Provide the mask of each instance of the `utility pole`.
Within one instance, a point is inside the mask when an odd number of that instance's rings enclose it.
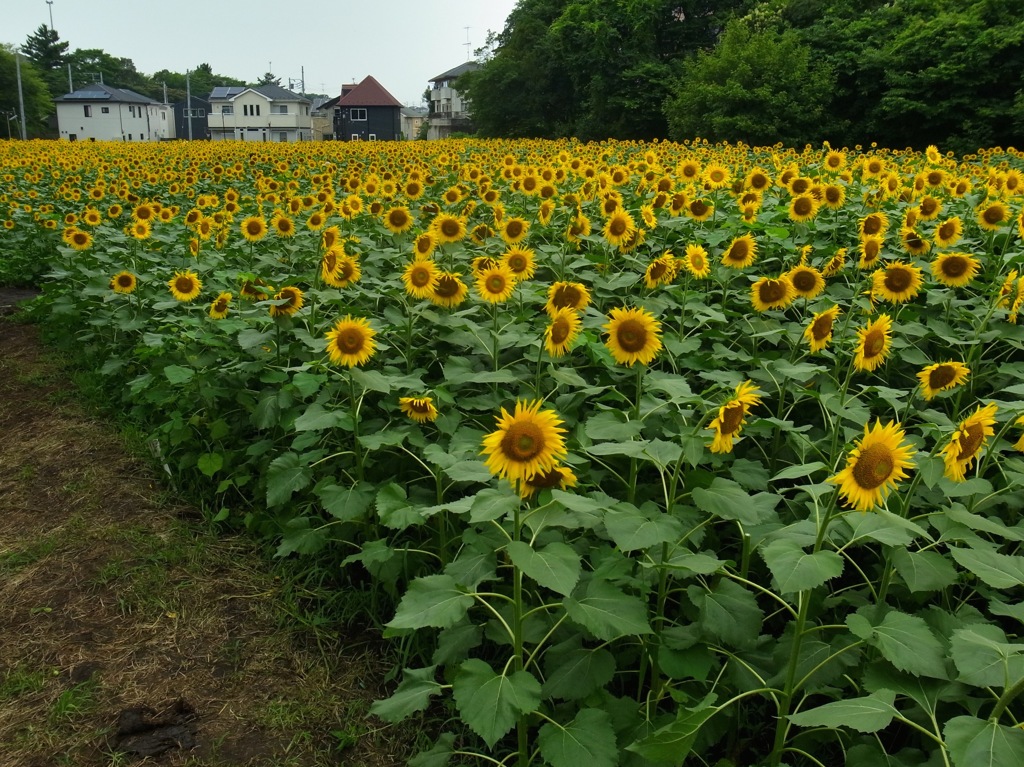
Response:
[[[188,137],[189,141],[193,141],[192,109],[191,104],[190,71],[186,71],[186,107],[185,114],[187,115]]]
[[[27,134],[25,118],[25,112],[20,63],[20,50],[15,50],[16,68],[16,74],[20,114],[21,120],[21,137],[23,141],[27,141]]]
[[[466,32],[466,41],[464,44],[467,48],[466,61],[470,61],[471,51],[471,44],[469,35],[469,31],[472,27],[467,26],[463,28]]]
[[[74,91],[72,76],[71,63],[70,65],[70,61],[67,66],[68,70],[69,93],[73,93]]]
[[[47,5],[49,10],[50,28],[52,30],[54,30],[53,16],[52,9],[53,4],[53,0],[46,0]]]

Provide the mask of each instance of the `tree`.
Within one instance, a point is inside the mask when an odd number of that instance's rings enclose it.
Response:
[[[42,136],[46,133],[46,119],[54,111],[51,97],[41,73],[36,65],[26,57],[22,55],[20,64],[22,88],[25,110],[27,133],[30,138]],[[17,82],[17,65],[13,48],[8,45],[0,46],[0,132],[0,136],[7,138],[9,127],[12,136],[18,133],[20,122],[18,97]]]
[[[817,143],[828,136],[830,129],[829,106],[835,79],[829,67],[815,61],[812,50],[802,43],[794,30],[780,32],[774,29],[752,30],[750,24],[737,20],[729,23],[718,45],[711,52],[703,52],[686,63],[673,95],[665,106],[672,139],[683,140],[698,136],[714,141],[741,141],[756,145]]]
[[[36,31],[28,36],[22,47],[23,54],[34,63],[47,85],[52,94],[62,94],[66,92],[68,82],[66,72],[69,43],[61,41],[58,32],[43,24]]]
[[[280,86],[281,82],[281,78],[275,76],[272,72],[268,71],[256,82],[257,86],[271,85]]]
[[[112,87],[129,89],[154,99],[160,96],[160,88],[154,86],[152,80],[137,70],[132,59],[112,56],[102,49],[77,49],[69,56],[76,86],[89,82],[100,81]]]

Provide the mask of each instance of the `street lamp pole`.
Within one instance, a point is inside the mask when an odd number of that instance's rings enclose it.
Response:
[[[23,141],[27,141],[27,133],[25,119],[25,112],[20,63],[20,50],[15,51],[17,85],[20,115],[21,119],[21,137]]]
[[[50,30],[54,30],[53,16],[52,12],[53,0],[46,0],[47,6],[48,4],[50,23]]]

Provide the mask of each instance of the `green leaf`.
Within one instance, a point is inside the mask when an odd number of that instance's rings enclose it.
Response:
[[[972,573],[989,586],[999,589],[1007,589],[1024,584],[1024,557],[1005,555],[988,549],[951,547],[950,554],[959,565]]]
[[[424,710],[429,704],[431,697],[440,693],[444,687],[435,681],[436,665],[425,668],[417,669],[404,669],[402,681],[392,695],[387,699],[375,701],[370,708],[370,713],[388,722],[395,723],[404,719],[413,713]]]
[[[342,426],[347,429],[351,428],[352,420],[349,412],[341,410],[328,410],[318,403],[311,403],[306,409],[304,413],[296,418],[294,424],[295,430],[299,432],[310,431],[318,431]]]
[[[827,727],[831,728],[848,727],[862,733],[873,733],[887,727],[898,713],[894,705],[896,694],[890,690],[880,690],[866,697],[834,701],[790,716],[790,721],[800,727]]]
[[[683,533],[682,522],[655,509],[654,514],[646,514],[631,504],[619,503],[607,512],[604,519],[606,530],[619,549],[625,552],[648,548],[662,543],[679,540]]]
[[[365,389],[386,394],[390,392],[392,387],[388,377],[375,370],[363,370],[357,367],[353,367],[349,369],[349,373],[354,381],[360,386]]]
[[[993,534],[1005,539],[1016,541],[1024,541],[1024,533],[1020,529],[1007,527],[1002,521],[995,517],[988,517],[968,512],[960,503],[953,503],[946,512],[947,517],[974,530]]]
[[[637,597],[625,594],[613,585],[603,580],[595,579],[588,582],[584,598],[567,597],[563,603],[567,613],[572,620],[587,629],[600,640],[610,641],[622,636],[631,636],[653,633],[647,621],[647,610],[645,604]]]
[[[918,676],[922,675],[942,679],[947,678],[944,661],[945,654],[943,646],[935,636],[923,618],[895,611],[891,611],[885,615],[880,624],[874,626],[868,643],[876,647],[885,659],[898,669]]]
[[[308,397],[318,392],[322,386],[326,381],[326,376],[319,374],[313,374],[306,372],[298,372],[294,374],[291,382],[302,397]]]
[[[584,433],[591,440],[600,442],[607,441],[623,442],[628,441],[639,435],[643,427],[642,421],[626,421],[624,415],[616,411],[604,411],[587,419],[584,425]]]
[[[427,627],[446,628],[455,624],[465,616],[474,601],[473,597],[460,590],[451,576],[440,574],[420,577],[413,580],[399,605],[395,616],[386,626],[395,629],[417,629]]]
[[[514,727],[519,716],[531,713],[537,709],[541,700],[541,685],[528,671],[518,671],[508,676],[496,673],[486,662],[478,659],[470,659],[463,662],[452,684],[454,698],[463,722],[485,741],[490,748]]]
[[[521,499],[512,491],[506,485],[499,489],[493,488],[487,488],[474,495],[470,510],[470,522],[475,523],[499,519],[513,512],[521,504]]]
[[[171,384],[182,384],[191,380],[195,375],[194,369],[176,365],[168,365],[163,371],[165,376]]]
[[[577,552],[565,543],[553,542],[536,551],[527,543],[520,541],[513,541],[508,544],[508,553],[513,564],[521,569],[523,573],[541,585],[564,596],[570,595],[580,578],[581,568],[581,560]]]
[[[551,720],[540,728],[537,740],[541,755],[550,767],[614,767],[618,762],[618,751],[615,733],[609,713],[599,709],[588,708],[580,710],[572,721],[564,727]]]
[[[968,629],[960,629],[953,632],[951,640],[951,655],[959,671],[958,680],[980,687],[1009,687],[1024,677],[1024,644],[1008,642],[1005,634],[999,627],[991,624],[977,624]]]
[[[753,594],[741,585],[727,579],[722,579],[709,592],[699,586],[691,586],[688,590],[691,599],[700,611],[702,628],[715,638],[737,647],[748,647],[754,644],[760,631],[764,616]]]
[[[289,500],[293,493],[306,487],[311,482],[311,476],[309,468],[302,464],[302,459],[296,453],[288,452],[273,460],[270,464],[267,471],[267,492],[266,497],[268,506],[273,507],[283,504]]]
[[[204,475],[212,478],[223,466],[224,459],[222,454],[218,453],[205,453],[200,455],[197,461],[197,466]]]
[[[628,746],[627,750],[636,753],[649,762],[667,762],[677,766],[683,764],[690,752],[701,728],[719,709],[711,706],[705,706],[694,709],[679,709],[676,720]]]
[[[813,462],[805,464],[795,465],[781,471],[771,478],[772,483],[778,482],[782,480],[787,480],[803,478],[828,467],[820,462]]]
[[[377,512],[382,524],[392,529],[403,530],[414,525],[421,524],[425,521],[418,508],[408,502],[404,488],[394,483],[388,483],[378,491],[375,501]]]
[[[429,749],[418,754],[408,761],[408,767],[447,767],[453,755],[455,738],[454,733],[442,733],[434,746]]]
[[[695,488],[692,493],[694,503],[703,511],[727,520],[738,521],[745,525],[752,526],[773,520],[776,515],[774,511],[775,507],[781,500],[781,496],[763,492],[752,496],[735,482],[721,477],[716,477],[709,488]]]
[[[444,470],[446,475],[455,481],[476,482],[487,482],[491,479],[492,475],[486,464],[480,461],[472,460],[465,460],[456,463]]]
[[[362,519],[373,501],[374,495],[374,486],[367,482],[360,482],[355,487],[347,488],[332,484],[317,488],[316,492],[325,511],[333,517],[342,521],[353,521]]]
[[[615,658],[609,651],[602,649],[577,648],[563,654],[550,653],[546,657],[547,673],[543,688],[544,698],[558,698],[568,700],[581,700],[613,679],[616,666]]]
[[[969,716],[959,716],[947,721],[943,730],[944,739],[955,767],[1018,767],[1024,763],[1024,731]]]
[[[911,552],[901,548],[896,548],[891,551],[892,562],[896,571],[904,581],[911,592],[922,592],[942,590],[956,582],[958,575],[956,570],[946,557],[934,551]]]
[[[761,553],[774,578],[780,593],[785,594],[813,589],[842,574],[844,563],[842,557],[834,551],[825,550],[807,554],[797,542],[784,539],[773,541],[762,548]]]
[[[612,442],[603,442],[592,445],[585,449],[588,453],[599,456],[618,455],[627,456],[633,458],[647,458],[645,450],[648,444],[647,440],[636,440],[634,441]]]
[[[682,448],[676,443],[658,439],[655,439],[648,442],[643,451],[647,457],[663,470],[670,468],[678,461],[682,454]]]
[[[326,541],[322,530],[310,527],[311,520],[306,517],[296,517],[286,524],[282,540],[275,553],[275,557],[284,557],[293,553],[304,554],[311,554],[320,550]]]

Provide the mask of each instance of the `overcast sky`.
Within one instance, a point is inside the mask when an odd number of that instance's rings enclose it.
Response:
[[[343,82],[358,82],[371,74],[400,102],[418,106],[431,78],[472,58],[472,50],[484,44],[488,30],[500,32],[517,0],[325,0],[318,2],[255,0],[173,0],[167,3],[118,0],[54,0],[49,7],[46,0],[1,0],[0,41],[20,46],[41,24],[52,25],[71,49],[99,48],[114,56],[133,59],[136,69],[148,75],[165,68],[179,73],[207,61],[216,73],[254,82],[270,69],[287,87],[289,78],[299,80],[304,66],[306,91],[337,95]]]

